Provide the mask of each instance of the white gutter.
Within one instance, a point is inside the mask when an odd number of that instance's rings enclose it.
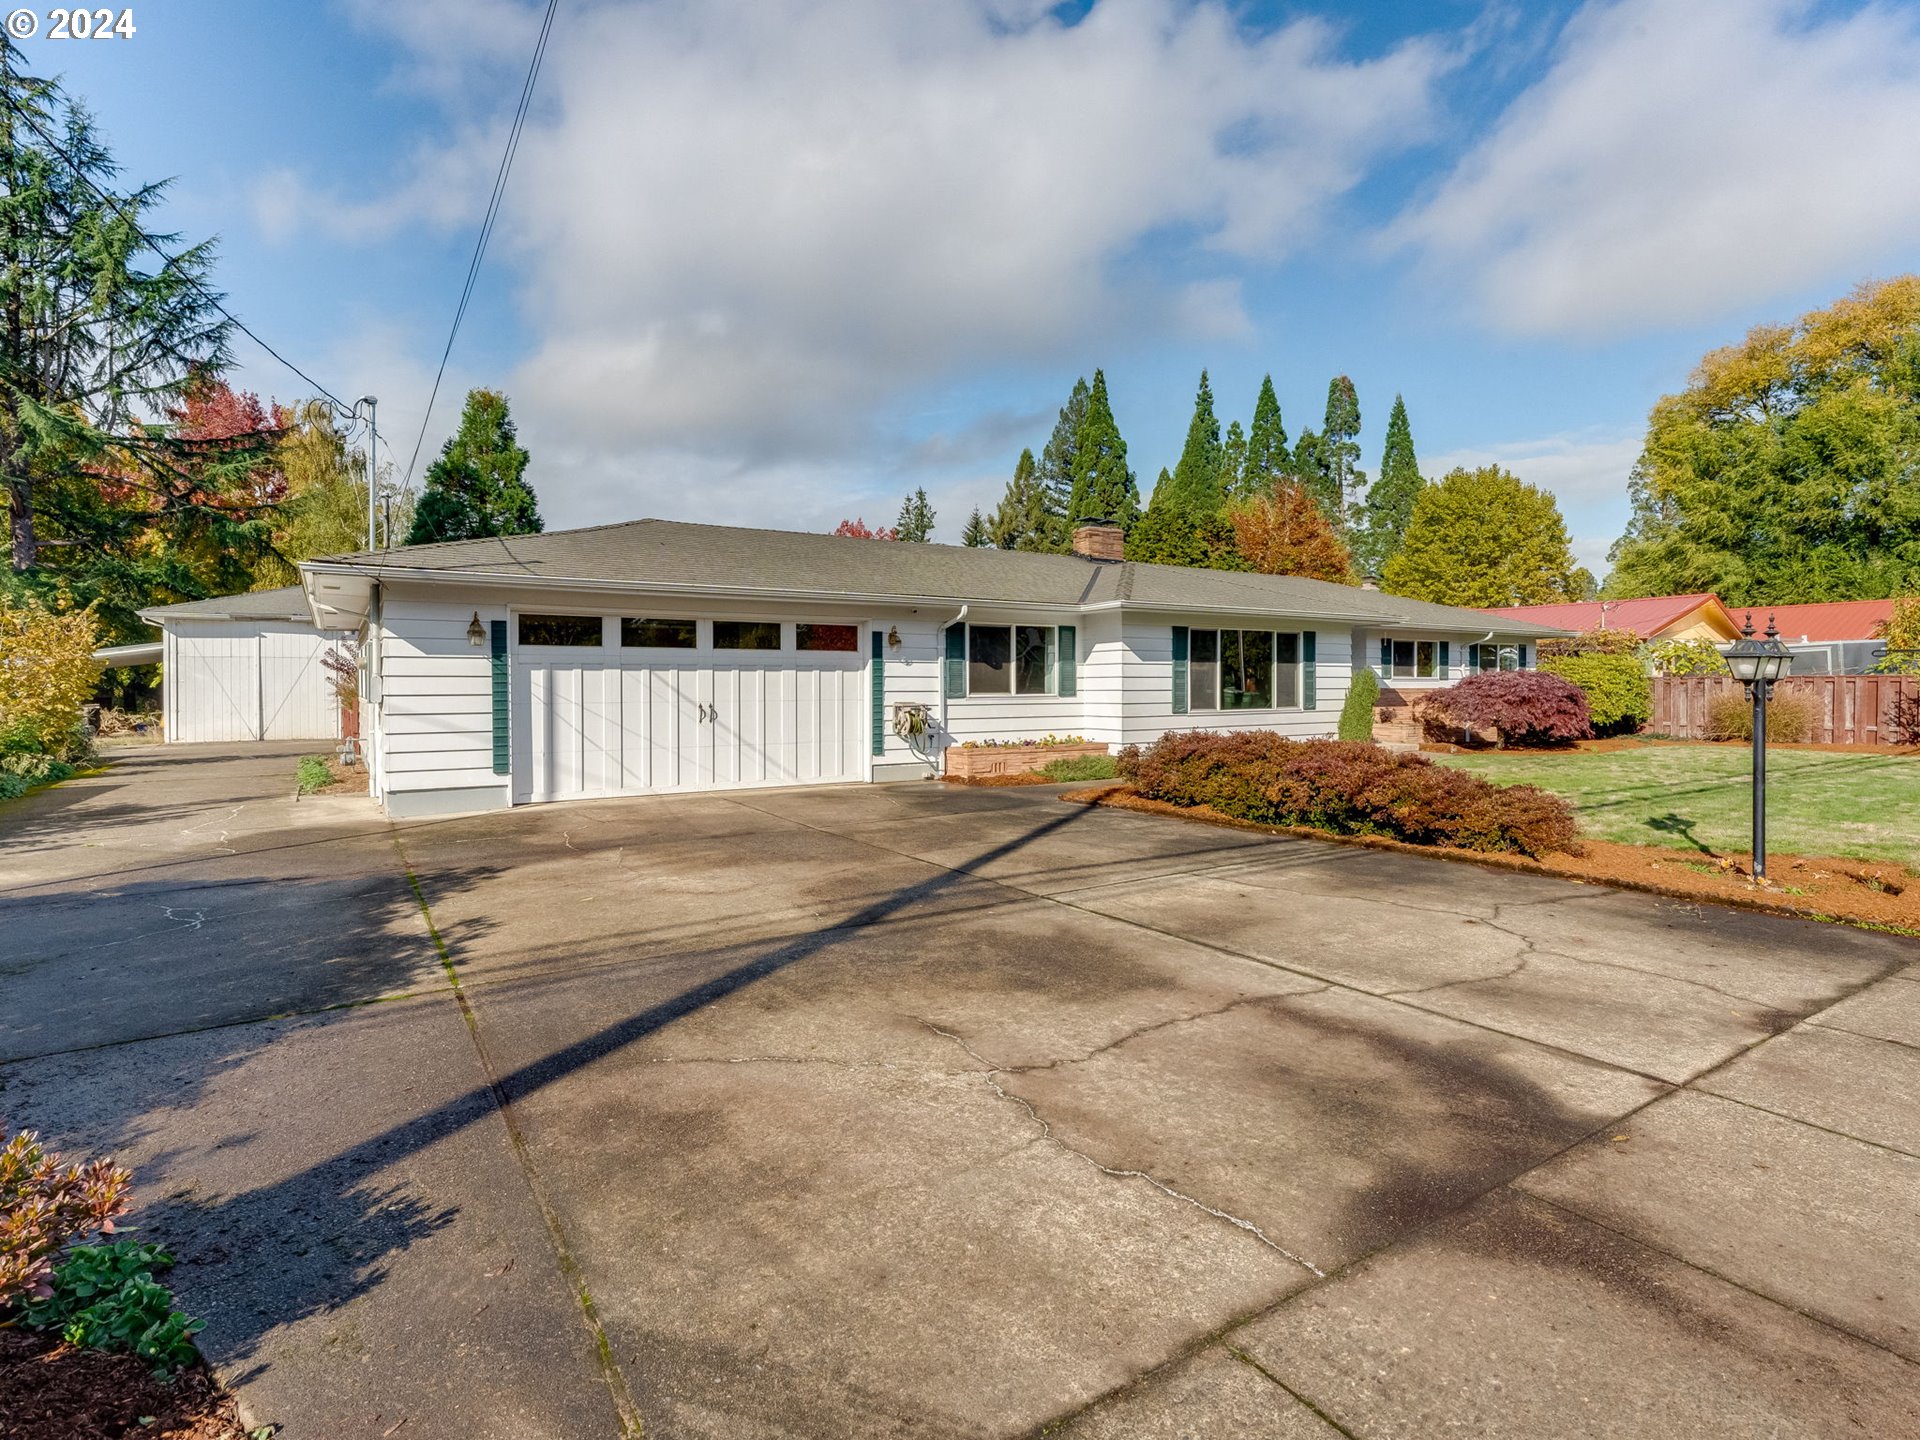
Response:
[[[941,648],[936,657],[937,673],[941,696],[940,728],[943,733],[950,734],[948,725],[949,699],[945,673],[945,633],[955,625],[963,624],[970,611],[970,603],[963,603],[958,613],[938,631],[941,638]],[[944,752],[946,747],[943,743],[939,770],[944,776],[945,770]]]

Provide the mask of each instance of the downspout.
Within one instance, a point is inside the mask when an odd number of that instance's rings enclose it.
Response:
[[[945,674],[945,633],[955,625],[963,624],[970,611],[970,603],[962,605],[957,614],[939,630],[940,646],[938,653],[940,705],[940,730],[942,734],[950,736],[951,732],[948,724],[949,700]],[[946,745],[942,742],[939,772],[944,776],[945,770],[944,756]]]

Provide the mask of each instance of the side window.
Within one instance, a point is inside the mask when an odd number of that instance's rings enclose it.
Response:
[[[781,649],[781,630],[778,622],[727,621],[714,621],[714,648],[722,649],[776,651]]]
[[[530,646],[598,647],[602,645],[602,622],[600,616],[524,614],[518,616],[518,644]]]
[[[796,648],[802,651],[858,652],[858,625],[801,623],[796,626]]]
[[[622,647],[655,648],[694,648],[696,643],[696,622],[689,619],[655,619],[624,617],[620,621]]]

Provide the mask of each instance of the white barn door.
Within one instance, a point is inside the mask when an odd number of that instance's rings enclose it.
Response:
[[[339,706],[321,659],[336,637],[293,622],[237,621],[175,625],[163,681],[168,704],[168,741],[191,743],[267,740],[333,740],[340,734]]]

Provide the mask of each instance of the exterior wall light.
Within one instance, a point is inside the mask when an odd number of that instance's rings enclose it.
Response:
[[[471,646],[478,648],[486,643],[486,631],[476,610],[465,632]]]

